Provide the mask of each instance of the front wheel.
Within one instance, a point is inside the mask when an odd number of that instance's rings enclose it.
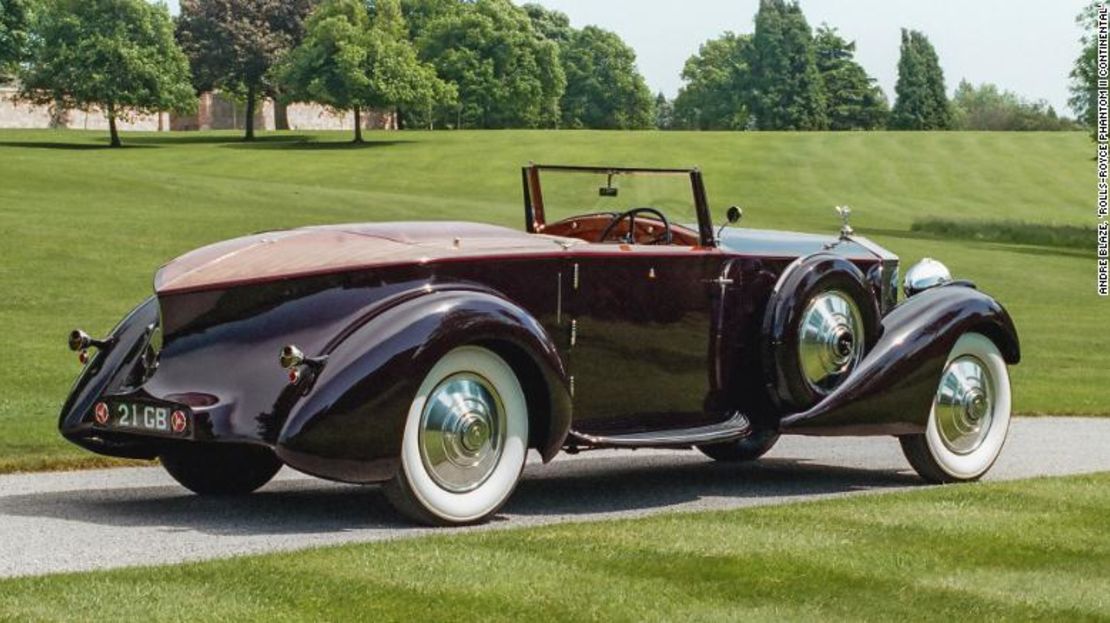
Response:
[[[952,483],[978,480],[989,471],[999,456],[1007,436],[1011,417],[1011,390],[1007,366],[999,350],[992,340],[981,334],[969,333],[962,336],[952,349],[943,372],[925,433],[900,437],[903,452],[910,464],[921,477],[932,483]]]
[[[440,526],[468,525],[483,522],[496,513],[515,489],[525,463],[529,433],[527,404],[523,390],[512,368],[496,354],[484,348],[468,346],[449,352],[428,373],[410,407],[403,438],[400,471],[384,488],[385,494],[398,511],[421,523]]]
[[[221,445],[199,445],[176,448],[167,451],[160,456],[162,465],[175,480],[198,495],[207,496],[240,495],[251,493],[269,482],[283,465],[270,448],[255,446]]]

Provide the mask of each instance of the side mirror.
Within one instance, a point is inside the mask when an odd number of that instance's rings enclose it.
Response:
[[[719,228],[716,239],[719,241],[724,230],[730,225],[735,225],[741,221],[743,217],[743,212],[741,208],[737,206],[731,206],[726,213],[727,222]]]

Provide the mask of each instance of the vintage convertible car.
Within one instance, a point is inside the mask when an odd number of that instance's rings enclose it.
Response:
[[[481,522],[497,512],[516,487],[529,448],[550,462],[558,453],[600,448],[696,448],[717,461],[750,461],[766,453],[781,434],[898,436],[911,466],[929,482],[977,480],[993,465],[1007,436],[1011,403],[1007,364],[1019,363],[1019,340],[1004,307],[969,283],[953,280],[941,263],[925,260],[907,272],[899,302],[899,258],[852,231],[845,208],[840,235],[825,236],[739,229],[740,209],[730,208],[726,226],[714,227],[700,171],[533,166],[523,169],[526,231],[467,223],[397,223],[314,227],[258,234],[198,249],[159,269],[153,293],[101,340],[75,330],[68,341],[85,365],[60,414],[63,436],[95,453],[160,460],[174,479],[198,494],[240,494],[258,489],[284,465],[323,478],[352,483],[380,483],[397,509],[419,522],[447,525]]]

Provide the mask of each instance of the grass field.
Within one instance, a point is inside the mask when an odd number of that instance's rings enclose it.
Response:
[[[1110,540],[1106,540],[1106,508],[1110,507],[1110,474],[998,484],[951,487],[725,512],[664,515],[643,519],[442,536],[185,565],[0,581],[0,619],[19,621],[142,620],[310,621],[314,620],[417,621],[687,620],[954,621],[979,620],[1110,621]]]
[[[1110,414],[1110,341],[1105,330],[1107,307],[1094,296],[1095,265],[1090,250],[940,238],[910,229],[915,220],[928,218],[1028,221],[1037,224],[1090,227],[1093,221],[1094,170],[1090,140],[1082,133],[1021,134],[929,133],[741,133],[463,132],[374,134],[364,147],[352,147],[346,134],[270,134],[254,144],[241,144],[233,134],[125,134],[126,150],[107,150],[103,134],[66,131],[0,131],[0,231],[4,235],[0,267],[0,322],[6,371],[0,375],[0,471],[84,465],[99,460],[64,444],[54,432],[56,413],[79,366],[63,344],[67,331],[76,325],[101,334],[150,291],[153,271],[164,262],[196,246],[260,230],[318,223],[412,219],[464,219],[522,226],[519,167],[531,160],[564,163],[703,167],[717,215],[733,202],[745,207],[747,227],[833,232],[839,227],[831,206],[852,205],[855,226],[912,262],[924,256],[937,257],[1005,302],[1022,334],[1025,360],[1014,372],[1016,410],[1023,413]]]

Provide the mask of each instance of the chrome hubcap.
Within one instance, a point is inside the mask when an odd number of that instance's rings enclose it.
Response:
[[[952,361],[943,374],[936,399],[935,414],[937,428],[941,439],[950,451],[963,455],[970,454],[979,448],[985,439],[993,421],[994,381],[986,365],[976,357],[965,356]]]
[[[504,446],[506,430],[504,409],[499,395],[489,382],[476,374],[462,373],[447,378],[431,392],[423,410],[420,429],[420,446],[421,458],[428,473],[439,486],[451,492],[460,493],[474,490],[485,482],[497,466]]]
[[[803,311],[799,339],[799,354],[803,373],[809,383],[818,390],[828,391],[836,387],[851,371],[863,356],[863,322],[858,306],[845,294],[836,290],[817,295]]]

